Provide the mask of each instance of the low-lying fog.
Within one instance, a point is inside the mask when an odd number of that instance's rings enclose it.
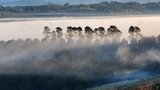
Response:
[[[137,16],[129,17],[77,17],[47,18],[21,18],[17,19],[13,18],[7,19],[0,19],[0,40],[9,40],[11,41],[0,41],[0,74],[34,74],[45,75],[49,74],[64,78],[64,80],[59,80],[55,79],[56,85],[48,84],[60,89],[61,90],[63,87],[68,88],[67,90],[84,90],[82,89],[76,89],[79,85],[84,86],[85,89],[91,87],[105,83],[110,83],[125,80],[142,78],[146,77],[160,74],[160,37],[156,36],[160,34],[160,16]],[[37,40],[44,37],[43,32],[44,26],[48,26],[53,29],[57,27],[62,27],[65,32],[67,26],[71,26],[76,27],[80,26],[84,28],[85,26],[89,26],[93,28],[96,28],[101,26],[107,28],[111,25],[116,25],[123,33],[123,37],[129,37],[128,30],[131,25],[141,27],[142,32],[135,35],[136,37],[141,36],[140,41],[138,38],[130,40],[130,43],[126,40],[123,39],[121,42],[115,41],[114,36],[103,38],[97,39],[93,45],[92,43],[92,39],[86,36],[86,41],[83,37],[78,39],[80,40],[75,43],[73,39],[69,38],[67,42],[58,36],[53,39],[53,35],[47,35],[52,37],[52,39],[46,37],[41,41]],[[143,37],[143,35],[151,36],[154,35],[157,37]],[[61,87],[61,83],[68,85],[69,81],[69,86],[65,86]],[[26,38],[31,38],[32,39],[21,40]],[[9,39],[17,39],[20,38],[19,40],[11,40]],[[38,39],[30,40],[37,37]],[[103,45],[101,42],[104,38]],[[71,85],[74,89],[70,89]],[[31,79],[27,79],[28,81],[33,80]],[[111,38],[112,42],[109,42]],[[71,79],[65,79],[71,77]],[[82,80],[85,83],[81,83]],[[118,34],[114,35],[117,37]],[[94,39],[97,37],[95,35]],[[3,81],[4,80],[2,76]]]
[[[0,40],[6,40],[22,38],[22,39],[29,38],[37,38],[41,39],[43,36],[42,31],[43,33],[43,28],[44,26],[48,26],[53,29],[54,29],[59,26],[63,28],[63,30],[66,30],[66,27],[69,26],[80,26],[84,28],[87,25],[93,28],[95,28],[101,26],[105,27],[106,29],[111,25],[116,25],[123,33],[124,37],[127,37],[128,35],[128,29],[131,25],[138,26],[141,28],[143,34],[149,36],[153,35],[157,36],[159,34],[160,26],[160,16],[123,16],[120,17],[116,16],[112,17],[110,16],[106,17],[102,16],[104,17],[70,17],[52,18],[20,18],[18,19],[14,18],[0,19]]]

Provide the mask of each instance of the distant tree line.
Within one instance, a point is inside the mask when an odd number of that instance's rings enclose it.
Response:
[[[93,13],[109,14],[115,14],[113,13],[120,14],[137,14],[156,13],[160,13],[160,2],[154,2],[146,3],[142,4],[137,2],[129,2],[125,3],[117,2],[100,2],[102,3],[86,4],[72,5],[68,3],[67,3],[63,5],[57,4],[53,4],[51,3],[47,5],[33,6],[17,6],[13,7],[9,6],[5,7],[4,6],[0,6],[0,16],[2,17],[13,16],[17,14],[39,13],[91,13],[89,14]]]

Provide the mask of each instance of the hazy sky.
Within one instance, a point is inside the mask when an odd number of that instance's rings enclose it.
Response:
[[[72,4],[76,4],[87,3],[95,3],[104,1],[108,1],[108,2],[112,1],[127,2],[134,2],[134,1],[143,3],[150,2],[156,2],[160,1],[160,0],[0,0],[1,5],[35,5],[44,4],[48,4],[50,2],[52,3],[56,3],[63,4],[68,2]]]

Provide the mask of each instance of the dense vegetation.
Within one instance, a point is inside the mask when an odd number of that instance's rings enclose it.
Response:
[[[29,14],[35,16],[39,14],[41,14],[40,13],[45,16],[45,15],[41,13],[51,13],[54,15],[52,16],[56,15],[54,14],[53,13],[81,13],[96,14],[137,14],[160,13],[160,2],[147,3],[143,4],[136,2],[120,3],[122,2],[100,2],[102,3],[89,4],[71,5],[68,3],[67,3],[63,5],[56,4],[52,4],[36,6],[18,6],[12,7],[8,6],[6,7],[0,6],[0,17],[22,16],[29,15]],[[51,14],[48,14],[46,15],[50,15]],[[39,13],[38,14],[34,14],[37,13]]]
[[[17,75],[0,75],[0,81],[1,79],[0,86],[1,84],[0,90],[85,90],[83,89],[91,87],[102,84],[106,83],[103,81],[105,80],[101,80],[101,81],[97,79],[98,80],[92,79],[80,79],[76,77],[66,77],[50,75],[19,75],[15,74]],[[99,84],[96,83],[99,82]]]

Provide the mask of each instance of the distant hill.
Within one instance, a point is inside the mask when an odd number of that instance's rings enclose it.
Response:
[[[111,1],[126,2],[138,2],[142,3],[151,2],[156,2],[160,1],[160,0],[0,0],[1,5],[10,6],[17,6],[32,5],[39,5],[51,3],[58,4],[63,4],[68,2],[72,4],[81,4],[84,3],[82,4],[94,3],[98,3],[104,1],[111,2]]]
[[[78,16],[89,15],[87,16],[96,15],[126,15],[130,14],[131,15],[148,14],[160,14],[160,2],[142,3],[144,4],[137,2],[129,2],[125,3],[119,2],[99,2],[101,3],[87,4],[71,4],[67,3],[63,4],[52,4],[28,6],[6,6],[0,6],[0,17],[17,17],[22,17],[26,16],[28,17],[33,16],[37,17],[38,16],[69,16],[67,15],[75,16],[80,15]],[[40,2],[35,0],[34,2],[36,3],[37,1],[37,3]],[[29,2],[31,2],[31,0],[26,1]],[[23,3],[22,1],[21,3]]]

